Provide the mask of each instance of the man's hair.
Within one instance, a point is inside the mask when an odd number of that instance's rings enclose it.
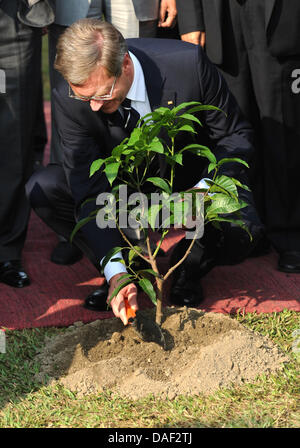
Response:
[[[120,76],[122,71],[122,66],[125,54],[128,51],[126,42],[122,35],[114,26],[107,22],[97,19],[82,19],[69,26],[60,37],[57,46],[57,53],[55,61],[54,68],[58,70],[67,81],[75,85],[81,85],[85,83],[95,69],[100,66],[105,68],[110,76]]]

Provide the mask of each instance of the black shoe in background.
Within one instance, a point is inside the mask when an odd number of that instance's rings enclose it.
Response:
[[[9,260],[0,263],[0,282],[1,282],[13,287],[20,288],[30,285],[30,280],[27,274],[23,268],[20,260]]]
[[[71,242],[65,241],[60,241],[57,245],[52,252],[51,257],[51,261],[56,264],[63,265],[71,265],[77,262],[81,259],[83,255],[80,249],[70,243]]]
[[[278,266],[278,270],[282,272],[291,273],[300,273],[300,252],[298,251],[285,251],[287,252],[282,252],[279,257]]]

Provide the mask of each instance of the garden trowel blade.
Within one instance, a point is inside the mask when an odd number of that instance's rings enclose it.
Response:
[[[140,311],[138,310],[135,317],[132,319],[132,323],[133,327],[140,337],[146,342],[154,342],[158,344],[166,351],[166,343],[164,335],[160,326],[153,320],[142,315]]]
[[[149,318],[146,318],[139,310],[135,311],[135,309],[131,308],[127,298],[124,299],[125,304],[126,312],[129,324],[131,324],[141,339],[146,342],[154,342],[162,346],[165,351],[166,349],[166,345],[165,338],[162,331],[160,326],[156,322]]]

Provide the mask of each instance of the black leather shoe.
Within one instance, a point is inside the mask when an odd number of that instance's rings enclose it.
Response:
[[[73,264],[77,262],[81,259],[83,255],[81,251],[78,248],[67,241],[60,241],[54,249],[51,255],[51,261],[56,264],[63,265],[69,265]]]
[[[281,253],[279,258],[278,265],[278,270],[283,272],[290,273],[300,273],[300,252],[298,251],[288,251]]]
[[[0,282],[1,282],[13,287],[20,288],[30,285],[30,280],[27,274],[23,269],[20,260],[8,260],[10,261],[0,262]]]
[[[110,309],[107,304],[106,299],[107,301],[108,291],[108,284],[106,283],[103,285],[98,289],[93,292],[94,293],[89,294],[85,300],[84,307],[90,310],[95,311],[110,311]]]
[[[187,273],[184,267],[179,267],[177,271],[177,275],[173,282],[170,295],[170,302],[175,305],[179,306],[196,307],[200,304],[203,299],[203,293],[200,281],[200,278],[194,279],[196,278],[190,279],[187,278]]]

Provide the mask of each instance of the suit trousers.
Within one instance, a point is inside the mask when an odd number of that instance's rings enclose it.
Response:
[[[140,21],[137,17],[135,11],[132,0],[103,0],[104,7],[104,11],[105,19],[109,22],[113,24],[122,34],[125,38],[148,37],[156,37],[158,19],[152,20]]]
[[[63,237],[68,241],[77,221],[75,214],[75,205],[67,184],[63,168],[59,165],[50,163],[47,167],[43,167],[35,171],[29,180],[26,185],[26,193],[32,207],[36,213],[54,232]],[[88,242],[87,244],[80,231],[74,236],[73,244],[81,250],[89,259],[96,268],[100,271],[100,265]]]
[[[276,58],[269,51],[264,18],[264,3],[259,0],[248,0],[240,2],[236,0],[225,0],[223,7],[223,49],[224,53],[223,64],[218,66],[247,119],[252,123],[256,132],[256,150],[252,167],[251,184],[260,214],[266,226],[269,238],[277,251],[300,250],[300,196],[296,193],[299,189],[297,181],[300,163],[300,130],[299,126],[300,108],[300,94],[293,93],[293,73],[300,68],[300,56]]]
[[[20,259],[26,235],[30,209],[25,193],[25,183],[32,173],[34,156],[33,152],[34,128],[38,112],[39,96],[39,81],[41,62],[41,30],[28,27],[20,23],[17,18],[18,0],[2,0],[0,7],[0,67],[5,85],[0,94],[0,149],[1,153],[0,178],[0,261]]]

